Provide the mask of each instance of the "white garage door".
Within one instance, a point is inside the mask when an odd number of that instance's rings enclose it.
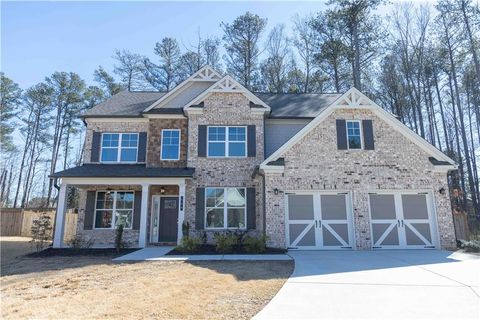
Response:
[[[286,199],[286,215],[287,235],[286,237],[287,247],[291,249],[308,249],[312,250],[327,249],[352,249],[353,241],[352,214],[350,196],[346,193],[324,193],[317,192],[313,193],[293,194],[287,194]]]
[[[436,247],[437,239],[436,221],[433,212],[433,201],[430,193],[425,192],[399,191],[400,192],[380,193],[369,193],[369,201],[372,241],[374,249],[427,249]]]

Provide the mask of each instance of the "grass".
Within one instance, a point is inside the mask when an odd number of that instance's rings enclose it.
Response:
[[[21,258],[9,264],[2,270],[1,285],[1,319],[33,318],[40,319],[51,318],[74,319],[152,318],[177,319],[249,319],[262,309],[278,291],[293,270],[293,261],[246,261],[168,262],[113,263],[110,257],[98,257],[79,256],[75,257],[54,256],[42,258]]]

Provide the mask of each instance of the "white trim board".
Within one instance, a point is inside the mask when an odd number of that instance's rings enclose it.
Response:
[[[357,89],[353,87],[344,94],[328,107],[326,108],[315,118],[283,145],[260,164],[260,169],[265,170],[269,169],[268,163],[276,160],[281,157],[292,147],[304,137],[312,130],[336,110],[341,109],[346,109],[350,108],[371,110],[379,117],[386,122],[427,153],[433,156],[438,160],[445,161],[451,163],[450,169],[454,169],[456,166],[455,162],[449,157],[425,140],[415,133],[389,113],[376,104]]]

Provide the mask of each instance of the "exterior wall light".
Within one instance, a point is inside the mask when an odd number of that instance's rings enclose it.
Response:
[[[446,189],[443,187],[442,186],[439,190],[439,193],[443,195],[446,193]]]
[[[279,189],[277,188],[274,189],[274,194],[277,195],[279,194]]]

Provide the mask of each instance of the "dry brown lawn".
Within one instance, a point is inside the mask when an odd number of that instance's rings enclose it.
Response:
[[[110,257],[49,257],[19,259],[2,269],[1,286],[1,319],[45,318],[80,319],[138,319],[151,318],[174,319],[249,319],[264,307],[278,291],[293,270],[293,262],[285,261],[257,262],[253,261],[237,262],[220,261],[202,262],[159,262],[113,263]]]
[[[1,265],[2,267],[14,262],[17,257],[21,256],[34,251],[34,250],[30,244],[31,238],[27,237],[6,237],[2,236],[0,239],[0,243]]]

